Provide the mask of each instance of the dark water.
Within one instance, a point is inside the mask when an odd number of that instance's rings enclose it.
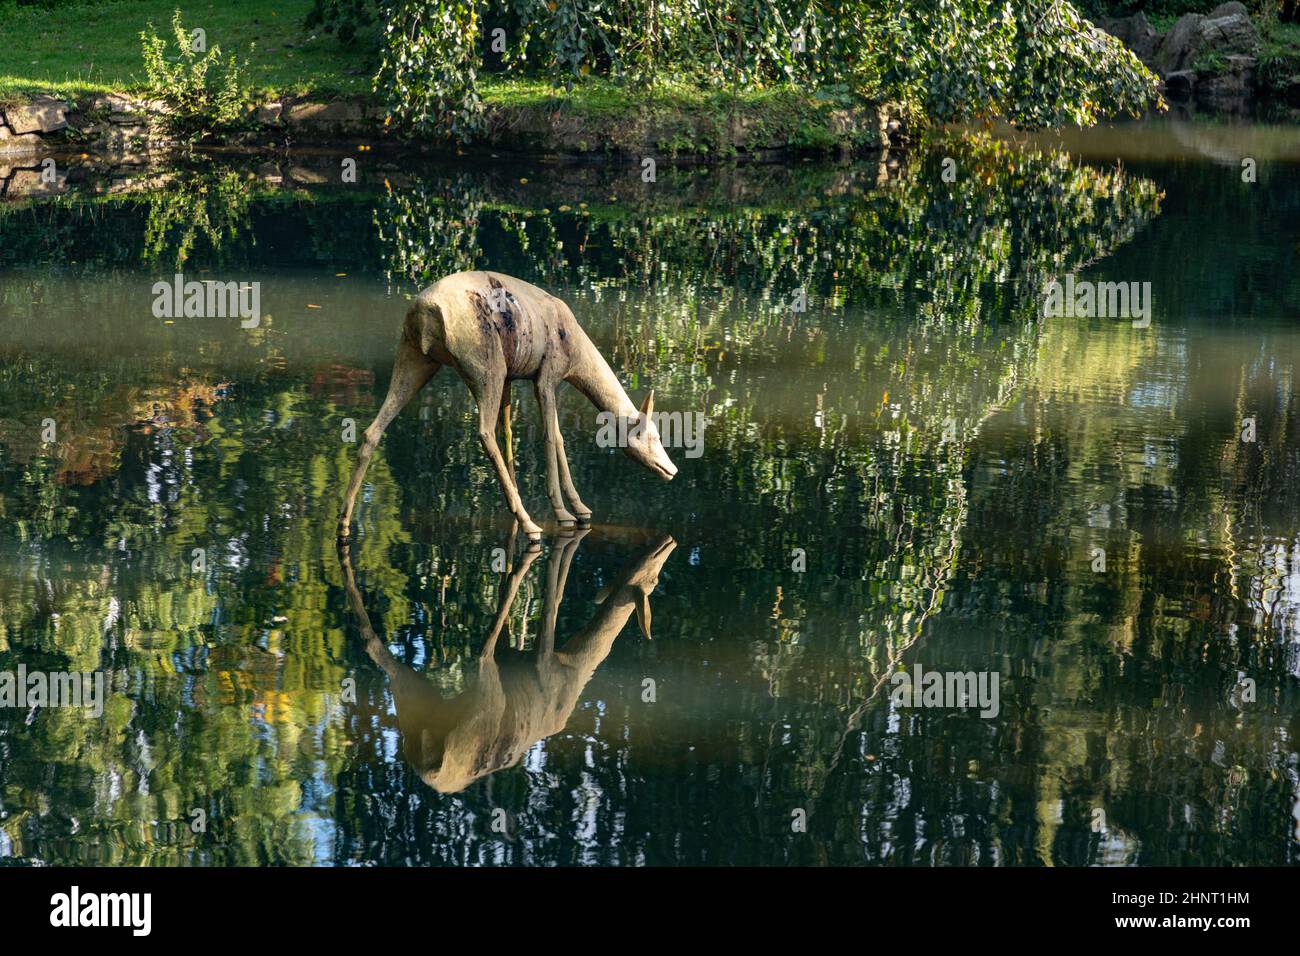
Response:
[[[1300,404],[1300,149],[1293,131],[1165,123],[1028,143],[968,136],[900,163],[678,172],[521,166],[483,156],[457,169],[360,155],[361,184],[337,184],[339,156],[195,162],[109,177],[75,164],[59,195],[0,202],[0,671],[101,671],[109,694],[100,716],[76,708],[0,707],[0,861],[105,864],[1282,864],[1300,859]],[[595,408],[566,388],[560,413],[576,484],[596,513],[592,531],[525,551],[476,437],[473,401],[453,374],[441,374],[391,426],[368,475],[346,564],[335,548],[335,514],[357,447],[343,440],[346,418],[365,428],[382,400],[407,299],[433,278],[475,266],[514,274],[565,297],[636,400],[653,387],[658,410],[703,414],[704,448],[669,485],[596,440]],[[154,318],[152,284],[175,274],[261,284],[261,325],[220,318]],[[1081,280],[1151,282],[1152,322],[1040,315],[1044,284],[1070,271]],[[996,714],[894,700],[892,673],[916,668],[997,675]],[[514,435],[523,496],[537,519],[548,515],[535,402],[525,384],[515,386]],[[637,604],[649,603],[652,641],[637,627]],[[1257,159],[1257,182],[1241,181],[1244,156]]]

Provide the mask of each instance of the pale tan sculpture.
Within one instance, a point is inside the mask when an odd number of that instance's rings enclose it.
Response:
[[[598,598],[601,607],[588,625],[556,648],[555,627],[569,569],[578,544],[590,529],[579,529],[574,536],[560,539],[549,559],[541,629],[534,649],[497,651],[497,644],[522,580],[540,550],[527,550],[501,587],[497,614],[467,687],[458,697],[444,697],[426,676],[397,661],[373,631],[344,546],[341,551],[345,587],[368,655],[387,674],[394,697],[404,755],[426,784],[442,793],[455,793],[495,771],[515,765],[535,743],[564,729],[587,683],[634,611],[647,638],[651,623],[649,599],[664,564],[677,545],[670,536],[662,536],[629,562]]]
[[[542,530],[528,515],[495,437],[495,422],[508,406],[508,382],[517,379],[533,380],[545,435],[548,495],[562,531],[590,521],[591,511],[580,499],[570,475],[556,404],[555,387],[564,380],[572,384],[598,408],[628,421],[625,453],[668,481],[678,471],[665,451],[653,418],[653,391],[638,410],[565,302],[530,284],[497,272],[462,272],[443,278],[420,294],[407,315],[388,394],[376,418],[365,432],[339,521],[339,537],[348,538],[355,501],[371,457],[385,429],[412,397],[446,364],[455,369],[472,393],[479,409],[479,437],[497,473],[509,507],[525,535],[537,542]]]

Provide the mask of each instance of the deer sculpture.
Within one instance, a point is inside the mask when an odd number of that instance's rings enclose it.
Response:
[[[456,793],[492,773],[515,765],[533,745],[563,729],[591,677],[634,611],[648,639],[651,623],[649,596],[657,584],[660,571],[677,544],[666,534],[642,550],[597,597],[600,608],[587,626],[556,648],[556,621],[574,552],[590,529],[582,528],[563,538],[550,553],[541,628],[533,649],[498,651],[497,645],[522,580],[541,550],[527,549],[502,585],[495,618],[466,689],[454,698],[444,697],[426,677],[396,660],[373,630],[353,573],[346,545],[340,551],[345,587],[368,656],[387,674],[392,689],[405,758],[427,785],[442,793]]]
[[[388,393],[376,417],[365,432],[340,515],[338,533],[341,540],[347,540],[356,498],[371,458],[387,426],[416,393],[446,364],[456,370],[475,399],[479,415],[478,437],[494,467],[509,507],[523,533],[538,543],[543,532],[526,511],[496,439],[496,423],[500,417],[509,436],[509,382],[518,379],[532,380],[541,416],[545,441],[548,495],[562,532],[590,522],[592,513],[574,487],[560,430],[555,391],[560,382],[570,382],[598,408],[622,419],[618,434],[627,436],[624,452],[660,477],[670,481],[678,470],[666,453],[653,418],[653,390],[637,409],[610,367],[563,301],[524,281],[494,272],[474,271],[449,275],[423,291],[407,314]]]

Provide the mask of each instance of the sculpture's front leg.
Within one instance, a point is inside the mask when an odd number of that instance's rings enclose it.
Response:
[[[550,384],[543,384],[540,380],[534,385],[544,431],[546,451],[546,464],[548,492],[556,519],[562,531],[572,531],[576,526],[577,520],[574,514],[567,509],[561,489],[558,463],[562,439],[559,434],[558,417],[555,407],[554,385]]]
[[[582,501],[572,480],[563,437],[559,426],[558,409],[553,392],[550,407],[559,477],[563,491],[571,506],[572,512],[580,525],[590,524],[593,512]]]

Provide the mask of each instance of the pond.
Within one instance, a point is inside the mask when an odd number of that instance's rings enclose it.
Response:
[[[1169,120],[1050,138],[970,130],[892,161],[708,169],[568,166],[472,155],[458,165],[358,152],[356,183],[341,182],[342,155],[219,157],[108,172],[73,158],[56,194],[0,202],[0,670],[103,674],[100,707],[0,706],[0,863],[424,865],[530,864],[1185,865],[1296,863],[1300,856],[1300,137],[1292,129]],[[540,552],[519,539],[477,435],[473,399],[453,373],[440,374],[390,426],[365,478],[350,546],[336,548],[336,517],[362,432],[382,403],[409,300],[439,276],[476,267],[512,274],[565,299],[637,403],[653,388],[656,409],[702,422],[701,444],[669,449],[680,473],[668,484],[598,440],[597,409],[566,387],[559,412],[575,483],[595,515],[590,529],[566,536],[548,519]],[[175,277],[259,284],[260,319],[157,316],[155,285]],[[1079,283],[1149,283],[1148,319],[1044,310],[1047,283],[1069,274]],[[514,463],[528,510],[549,519],[540,424],[529,386],[513,388]],[[898,672],[978,674],[993,700],[926,703],[899,693]]]

